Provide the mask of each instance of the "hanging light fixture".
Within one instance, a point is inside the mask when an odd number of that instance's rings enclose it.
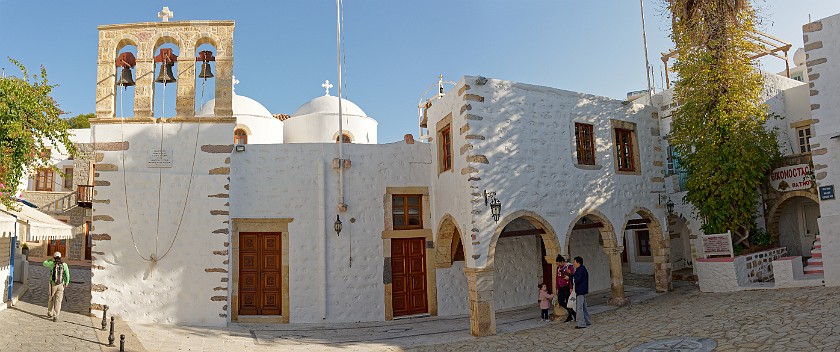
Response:
[[[666,203],[667,211],[669,215],[674,215],[674,207],[675,205],[673,201],[669,198]]]
[[[215,61],[215,57],[213,56],[211,51],[200,51],[198,57],[196,57],[196,62],[202,62],[201,66],[201,70],[198,77],[205,80],[208,78],[213,78],[214,76],[211,70],[210,61]]]
[[[341,232],[343,227],[342,223],[340,219],[340,215],[336,215],[336,220],[334,224],[334,229],[339,237]]]
[[[499,220],[501,211],[501,202],[496,196],[496,192],[487,192],[485,189],[484,194],[485,202],[485,206],[489,205],[491,209],[491,213],[494,220],[496,223]]]
[[[121,67],[121,72],[120,77],[117,81],[117,85],[125,88],[129,86],[133,86],[136,84],[132,76],[131,69],[133,67],[136,65],[136,60],[134,56],[131,52],[124,52],[120,54],[116,60],[116,67]]]

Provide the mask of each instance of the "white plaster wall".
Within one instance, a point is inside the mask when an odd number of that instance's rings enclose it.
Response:
[[[437,269],[437,274],[438,316],[469,315],[469,295],[468,286],[464,272],[464,261],[455,261],[450,268],[441,269]]]
[[[803,218],[802,201],[797,199],[791,199],[782,210],[779,220],[780,240],[780,246],[788,248],[788,253],[792,256],[802,256],[805,250],[803,245],[804,237],[804,227]],[[809,247],[808,252],[811,252]]]
[[[813,150],[826,149],[823,151],[814,151],[813,158],[818,186],[840,185],[840,140],[830,138],[840,134],[840,121],[837,117],[840,113],[840,13],[817,21],[803,27],[803,33],[810,77],[812,86],[810,99],[813,119],[817,121],[814,128],[815,136],[811,141]],[[825,282],[826,286],[840,286],[840,227],[835,225],[840,222],[840,203],[835,199],[820,201],[821,216],[818,221],[824,257]]]
[[[609,289],[610,285],[609,260],[598,240],[600,236],[598,231],[593,229],[577,230],[572,233],[569,257],[572,258],[579,256],[584,259],[584,264],[589,274],[589,291],[592,292]]]
[[[744,277],[746,276],[745,272],[740,273],[736,272],[737,265],[732,261],[706,261],[701,259],[696,261],[694,265],[694,269],[695,273],[698,277],[698,281],[699,287],[702,292],[730,292],[740,290],[739,285],[739,276]]]
[[[236,116],[237,123],[235,128],[244,128],[248,134],[248,144],[270,144],[283,143],[284,131],[284,126],[282,121],[272,118],[252,116]],[[233,129],[230,134],[230,141],[233,142]]]
[[[384,228],[384,199],[387,187],[428,187],[428,172],[430,153],[428,144],[344,145],[345,156],[353,165],[344,174],[346,212],[341,214],[343,229],[339,237],[333,229],[338,193],[338,175],[330,166],[332,159],[338,157],[335,143],[313,144],[294,143],[274,145],[247,145],[246,151],[232,154],[230,210],[232,218],[294,218],[289,225],[290,305],[290,322],[295,323],[328,321],[335,322],[384,321],[383,247],[382,232]],[[444,284],[439,296],[464,297],[461,286]],[[424,218],[424,227],[431,228],[431,221],[428,215]],[[319,165],[323,166],[323,177],[319,172]]]
[[[560,247],[565,248],[567,232],[577,217],[591,210],[602,212],[613,226],[620,228],[636,207],[646,207],[661,221],[664,215],[663,209],[657,208],[656,191],[663,191],[663,184],[653,179],[662,176],[662,166],[654,166],[654,161],[662,161],[659,142],[658,119],[654,114],[654,108],[636,104],[623,104],[618,100],[551,88],[493,79],[482,85],[475,84],[476,76],[465,76],[456,85],[456,89],[467,83],[471,88],[459,95],[457,89],[450,90],[444,98],[437,100],[427,112],[430,132],[434,130],[437,122],[451,112],[452,118],[454,172],[438,176],[433,172],[432,183],[436,194],[447,195],[436,200],[434,211],[437,216],[452,211],[460,226],[469,228],[462,233],[476,236],[467,247],[468,264],[483,267],[488,264],[488,251],[493,234],[513,219],[505,216],[520,210],[528,210],[545,219],[557,234]],[[636,123],[640,159],[637,164],[641,171],[641,175],[616,175],[612,128],[610,118]],[[573,126],[576,121],[595,125],[597,170],[575,168]],[[502,220],[494,223],[481,195],[482,190],[495,191],[502,202]],[[489,163],[466,162],[467,155],[484,155]],[[466,94],[473,94],[484,98],[484,102],[465,100]],[[479,172],[462,174],[465,167],[474,167]],[[460,150],[468,142],[473,148],[462,155]],[[470,128],[461,135],[460,130],[467,122]],[[437,160],[434,154],[433,171],[437,171]],[[481,119],[467,119],[468,114]],[[466,140],[467,134],[475,137]]]
[[[685,226],[678,226],[672,229],[673,232],[679,235],[679,237],[671,239],[671,254],[672,270],[676,271],[686,268],[691,267],[692,258],[689,240],[689,229]]]
[[[105,171],[103,167],[97,169],[92,231],[94,238],[92,269],[92,303],[110,306],[109,313],[134,322],[215,326],[225,326],[226,320],[227,292],[213,289],[228,286],[223,282],[229,275],[225,272],[208,272],[207,269],[227,270],[226,257],[212,254],[225,248],[227,240],[227,199],[207,195],[226,194],[227,174],[209,175],[209,169],[227,166],[224,160],[231,154],[197,151],[194,176],[190,179],[197,128],[201,128],[197,148],[207,145],[230,145],[233,123],[166,123],[164,127],[164,149],[173,149],[173,167],[164,169],[147,168],[148,150],[159,148],[161,124],[107,124],[93,126],[93,141],[100,145],[96,151],[105,155],[100,164],[118,165],[119,171]],[[129,150],[125,151],[125,169],[120,160],[122,152],[101,150],[104,143],[121,141],[121,130],[129,144]],[[159,259],[156,265],[141,259],[155,253]],[[178,231],[179,218],[184,208],[183,221]],[[159,232],[157,218],[159,213],[161,218]],[[222,211],[217,215],[211,215],[211,211]],[[172,249],[164,256],[171,243]]]
[[[532,306],[537,307],[539,289],[537,285],[542,283],[542,276],[541,257],[538,239],[536,236],[521,236],[500,238],[496,249],[494,291],[493,296],[496,310],[525,306]]]
[[[651,275],[654,275],[653,257],[652,256],[637,258],[637,239],[635,230],[625,231],[627,247],[626,246],[628,261],[632,273]],[[646,261],[643,259],[649,259]],[[651,251],[653,250],[651,246]]]
[[[10,271],[11,247],[12,237],[0,236],[0,282],[3,286],[0,289],[1,296],[0,297],[0,307],[6,307],[1,303],[7,301],[8,297],[8,288],[10,277]],[[15,263],[16,267],[16,270],[22,270],[22,265],[19,263]]]
[[[338,114],[326,114],[316,113],[297,116],[293,117],[284,121],[284,139],[285,143],[335,143],[338,129]],[[352,143],[361,144],[377,144],[377,121],[369,117],[349,114],[343,114],[343,130],[351,135]]]

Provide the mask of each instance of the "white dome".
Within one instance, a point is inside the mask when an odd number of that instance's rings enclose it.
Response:
[[[793,56],[793,61],[796,66],[801,66],[805,64],[806,62],[806,56],[803,48],[798,48],[795,52]]]
[[[338,114],[338,97],[326,95],[311,100],[308,102],[302,105],[291,115],[292,117],[311,114]],[[352,102],[346,99],[341,99],[342,103],[343,115],[367,116],[365,112],[362,109]]]
[[[232,108],[234,116],[249,116],[270,118],[274,119],[269,110],[255,100],[248,97],[233,93],[232,98]],[[203,105],[197,115],[202,117],[209,116],[214,116],[215,101],[215,97]]]

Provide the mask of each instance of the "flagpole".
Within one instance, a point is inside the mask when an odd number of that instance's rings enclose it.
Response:
[[[644,48],[645,58],[646,71],[646,75],[648,90],[648,102],[650,105],[651,101],[652,90],[651,83],[651,71],[649,62],[648,49],[646,37],[645,20],[644,11],[643,0],[639,0],[640,6],[642,25],[642,31]]]

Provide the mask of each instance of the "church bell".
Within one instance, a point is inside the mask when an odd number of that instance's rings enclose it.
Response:
[[[201,66],[201,70],[198,77],[204,79],[211,78],[215,77],[214,76],[211,70],[211,66],[210,66],[209,62],[203,62]]]
[[[135,85],[135,81],[133,79],[130,67],[122,67],[121,74],[121,78],[117,81],[117,85],[123,87],[133,86]]]
[[[174,65],[173,63],[163,62],[158,76],[154,82],[160,83],[164,83],[164,84],[176,82],[176,79],[173,74],[172,68]]]

